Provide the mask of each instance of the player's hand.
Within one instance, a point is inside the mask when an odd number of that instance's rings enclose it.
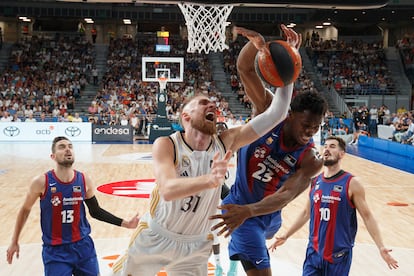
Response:
[[[273,251],[272,252],[276,250],[278,246],[280,246],[284,244],[286,242],[287,238],[285,235],[275,236],[275,241],[270,245],[269,250]]]
[[[382,257],[387,264],[390,269],[396,269],[400,266],[398,266],[398,262],[391,256],[390,252],[393,250],[383,247],[380,249],[380,253]]]
[[[16,253],[16,258],[19,258],[19,250],[20,252],[19,244],[15,243],[12,243],[7,250],[6,253],[7,262],[10,264],[12,263],[14,254]]]
[[[302,38],[301,34],[298,34],[291,28],[286,27],[284,24],[281,24],[281,28],[284,33],[286,37],[286,42],[296,49],[299,49],[302,43]]]
[[[264,47],[267,45],[266,44],[264,37],[259,33],[255,31],[240,27],[235,26],[232,31],[238,34],[240,34],[249,39],[258,50],[263,52],[266,54],[270,54],[268,47]]]
[[[138,213],[134,216],[128,221],[123,220],[122,225],[120,226],[131,229],[135,229],[137,226],[139,222],[140,218],[139,213]]]
[[[219,159],[219,153],[216,153],[214,157],[213,156],[213,161],[211,166],[211,170],[210,177],[211,188],[215,188],[224,183],[225,177],[228,170],[228,165],[229,161],[231,158],[232,154],[233,154],[231,150],[226,152],[222,159]]]
[[[218,223],[211,228],[212,231],[221,228],[217,234],[220,237],[223,233],[226,238],[247,219],[252,216],[251,215],[250,207],[246,205],[229,204],[225,205],[222,205],[217,208],[224,210],[224,214],[217,214],[209,217],[209,219],[221,219],[222,221]]]

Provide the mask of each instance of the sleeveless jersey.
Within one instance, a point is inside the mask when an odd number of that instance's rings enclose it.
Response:
[[[333,263],[338,254],[343,254],[344,250],[348,250],[353,247],[357,230],[357,221],[356,210],[349,198],[348,191],[350,181],[353,176],[346,171],[331,179],[325,179],[322,173],[312,181],[312,186],[309,194],[311,202],[309,232],[309,245],[313,247],[323,258],[329,262]]]
[[[84,201],[86,192],[84,177],[82,173],[75,170],[75,175],[71,182],[63,182],[58,179],[53,170],[46,172],[45,191],[40,200],[41,217],[42,239],[45,245],[58,245],[72,243],[82,239],[90,234],[91,229],[86,217]]]
[[[238,165],[236,173],[236,180],[231,190],[231,195],[233,203],[240,204],[248,204],[260,201],[265,197],[274,193],[280,188],[290,175],[294,174],[299,167],[306,151],[310,150],[314,145],[313,140],[309,141],[306,145],[293,148],[287,148],[283,141],[283,129],[284,122],[282,122],[271,131],[251,144],[241,148],[238,153]]]
[[[180,199],[169,201],[164,201],[160,194],[156,185],[151,195],[150,212],[151,216],[158,224],[171,232],[186,235],[197,235],[211,232],[210,229],[213,222],[207,218],[217,213],[217,207],[219,203],[221,191],[221,185],[214,189],[207,189],[196,194]],[[177,177],[196,177],[210,173],[213,158],[216,153],[220,151],[220,157],[224,157],[225,149],[224,145],[218,136],[214,135],[210,145],[206,151],[195,151],[185,142],[180,132],[175,132],[169,136],[174,145],[175,151],[175,165]]]

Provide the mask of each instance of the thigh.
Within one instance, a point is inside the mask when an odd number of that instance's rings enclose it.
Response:
[[[306,251],[306,255],[305,260],[303,266],[303,271],[302,275],[305,276],[322,276],[322,264],[321,262],[322,260],[318,253],[310,246],[309,246]]]
[[[335,258],[334,256],[334,263],[330,263],[325,261],[326,263],[324,270],[324,275],[328,276],[331,275],[349,275],[349,273],[352,261],[352,251],[348,251]]]
[[[77,260],[74,260],[74,275],[86,275],[90,276],[95,275],[99,275],[99,266],[96,253],[95,247],[92,238],[88,236],[83,239],[82,240],[71,245],[71,251],[74,256],[77,256]]]
[[[99,264],[96,256],[83,261],[77,265],[75,269],[73,271],[73,275],[76,276],[95,276],[99,275]]]
[[[208,260],[200,264],[192,263],[188,263],[184,265],[177,266],[173,268],[169,269],[166,270],[168,274],[168,276],[195,276],[193,275],[202,276],[207,276],[208,274]]]
[[[208,272],[208,259],[211,254],[212,246],[212,241],[208,240],[207,241],[193,242],[182,242],[177,244],[177,249],[180,253],[175,260],[170,263],[166,268],[168,275],[177,276],[191,276],[195,275],[199,276],[207,276]]]
[[[232,233],[231,238],[229,245],[229,250],[230,258],[234,260],[243,260],[251,262],[258,269],[264,269],[270,267],[270,260],[266,244],[265,229],[263,223],[257,218],[252,218],[247,220],[238,228]]]
[[[44,266],[44,275],[47,276],[57,276],[55,275],[64,276],[72,276],[73,268],[74,267],[70,264],[61,262],[57,262],[51,261],[52,262],[45,263]]]

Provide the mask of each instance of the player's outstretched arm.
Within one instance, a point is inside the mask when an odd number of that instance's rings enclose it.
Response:
[[[240,27],[234,27],[233,31],[244,36],[250,40],[242,49],[239,54],[237,61],[237,69],[245,91],[247,96],[248,96],[254,107],[254,116],[265,111],[271,102],[272,98],[272,94],[266,90],[261,80],[257,74],[255,68],[255,60],[256,56],[259,51],[265,52],[265,54],[270,55],[269,49],[266,46],[266,42],[263,36],[259,33],[255,31]],[[293,29],[289,28],[282,24],[281,28],[284,33],[287,42],[293,47],[299,49],[301,42],[301,35],[296,33]]]
[[[39,198],[43,193],[45,188],[45,175],[41,175],[34,178],[30,186],[29,190],[27,194],[24,202],[18,213],[13,234],[11,243],[7,249],[6,254],[7,261],[10,265],[13,260],[14,254],[16,254],[16,257],[19,258],[20,247],[19,246],[19,238],[25,224],[29,215],[34,204]]]
[[[368,231],[374,241],[380,252],[380,254],[383,259],[387,264],[390,269],[394,269],[398,268],[398,262],[392,257],[390,253],[392,250],[388,249],[384,246],[381,234],[376,220],[368,206],[365,197],[365,191],[358,179],[354,177],[351,180],[349,187],[349,195],[356,208],[361,216]]]
[[[91,179],[88,175],[84,174],[85,183],[86,189],[86,197],[84,201],[88,208],[90,215],[94,218],[101,221],[118,226],[134,229],[138,225],[139,219],[138,215],[134,216],[131,220],[127,221],[114,215],[106,210],[101,208],[95,195],[94,194],[94,187]]]
[[[279,246],[283,245],[286,241],[289,238],[295,233],[299,230],[309,221],[310,215],[310,202],[309,198],[308,198],[305,204],[306,204],[304,209],[303,210],[292,225],[285,233],[281,234],[277,234],[275,237],[275,241],[270,245],[269,250],[274,251]]]
[[[221,135],[221,137],[227,148],[235,152],[241,147],[251,143],[267,133],[286,118],[289,108],[293,92],[293,83],[286,86],[277,88],[276,92],[272,99],[271,105],[266,110],[266,111],[258,115],[248,122],[247,124],[224,131]]]
[[[248,218],[272,213],[281,209],[308,188],[312,177],[319,173],[322,167],[322,160],[316,150],[315,148],[306,153],[302,161],[301,167],[296,173],[289,177],[281,188],[273,194],[266,197],[260,201],[255,203],[245,205],[229,204],[218,207],[226,211],[221,214],[210,216],[210,219],[218,219],[222,221],[211,227],[213,231],[219,228],[222,228],[217,234],[227,237]]]

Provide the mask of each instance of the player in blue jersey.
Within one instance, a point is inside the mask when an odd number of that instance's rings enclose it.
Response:
[[[211,216],[210,219],[222,219],[212,229],[221,228],[219,234],[231,235],[229,246],[229,252],[231,260],[240,260],[247,275],[271,275],[270,261],[265,239],[271,239],[281,225],[281,209],[309,186],[310,179],[320,172],[322,165],[322,161],[314,147],[312,137],[319,129],[320,124],[327,109],[327,101],[317,93],[309,92],[303,92],[294,97],[291,104],[289,113],[285,120],[259,139],[239,150],[236,179],[229,195],[223,201],[223,214]],[[261,35],[253,31],[238,27],[234,30],[251,40],[241,50],[238,60],[237,67],[246,92],[254,105],[254,110],[258,113],[263,112],[267,107],[271,98],[271,92],[265,89],[254,68],[254,62],[257,52],[265,49],[265,40]],[[289,41],[289,36],[287,42],[299,48],[300,41]],[[283,33],[288,33],[289,29],[282,25]]]
[[[85,275],[94,276],[99,275],[98,262],[93,242],[90,236],[91,229],[86,216],[85,204],[87,205],[90,215],[99,220],[112,224],[128,228],[136,228],[139,220],[137,215],[130,220],[126,221],[111,214],[100,207],[94,193],[94,187],[91,180],[87,175],[72,168],[75,158],[72,142],[68,138],[60,136],[53,139],[51,157],[56,163],[56,168],[34,178],[22,207],[18,214],[11,243],[7,250],[7,262],[11,265],[14,254],[19,258],[19,237],[30,213],[31,209],[37,200],[40,199],[42,237],[43,243],[42,255],[45,275],[55,276],[60,275]]]
[[[352,251],[357,230],[357,220],[356,209],[362,217],[367,229],[378,248],[380,254],[390,269],[398,269],[398,263],[390,254],[391,250],[386,248],[383,243],[378,225],[366,202],[364,189],[360,182],[351,174],[341,169],[341,161],[345,154],[346,143],[341,137],[331,136],[326,139],[323,152],[324,168],[323,172],[314,179],[313,178],[306,206],[292,226],[283,234],[277,236],[275,242],[270,246],[272,250],[281,245],[294,233],[310,220],[309,227],[309,240],[303,267],[303,275],[349,275],[352,258]]]

